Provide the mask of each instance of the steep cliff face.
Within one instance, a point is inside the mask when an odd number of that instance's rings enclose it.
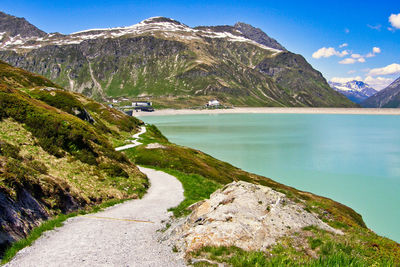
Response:
[[[343,100],[343,95],[332,90],[321,73],[313,69],[311,65],[300,55],[294,54],[290,52],[283,52],[273,57],[263,59],[256,67],[260,72],[268,76],[286,92],[298,102],[302,103],[306,106],[324,106],[343,107],[356,106],[353,104],[349,104],[349,100]]]
[[[12,243],[26,236],[33,227],[38,226],[40,222],[48,218],[48,214],[42,206],[30,193],[23,189],[19,194],[19,199],[17,200],[10,199],[7,195],[0,192],[0,222],[2,226],[0,233],[0,254]]]
[[[244,23],[238,23],[234,26],[206,26],[191,28],[172,19],[157,17],[148,19],[132,26],[119,28],[89,30],[68,35],[49,34],[42,38],[29,37],[23,38],[19,36],[11,40],[3,38],[0,44],[0,58],[11,64],[45,76],[70,90],[100,99],[123,96],[140,97],[202,97],[217,98],[222,102],[228,104],[252,106],[353,106],[354,104],[330,89],[322,75],[311,67],[302,57],[303,64],[296,64],[300,56],[287,51],[283,46],[260,30]],[[287,69],[284,76],[282,72],[270,71],[274,69]]]

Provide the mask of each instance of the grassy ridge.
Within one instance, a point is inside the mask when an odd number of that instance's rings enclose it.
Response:
[[[13,67],[10,65],[0,60],[0,85],[4,87],[15,88],[30,88],[38,86],[40,87],[47,86],[51,87],[60,88],[59,86],[47,79],[39,75],[31,73],[22,69]]]
[[[56,176],[63,175],[62,180],[68,180],[74,184],[79,183],[79,187],[69,184],[61,185],[62,191],[72,191],[68,193],[77,196],[83,194],[78,203],[82,204],[95,202],[114,197],[133,196],[135,191],[142,195],[145,187],[141,183],[146,184],[144,177],[138,170],[122,153],[116,152],[109,140],[110,136],[121,134],[126,130],[135,130],[140,123],[138,120],[126,118],[120,114],[122,123],[117,125],[118,120],[114,118],[114,121],[105,121],[113,131],[100,131],[98,127],[80,119],[55,107],[34,99],[28,94],[16,89],[6,88],[0,88],[0,102],[2,106],[0,113],[0,123],[3,130],[2,135],[3,140],[9,142],[17,148],[21,148],[26,156],[4,155],[1,159],[5,164],[5,169],[1,179],[5,191],[18,191],[18,188],[30,187],[29,184],[39,184],[41,178],[34,178],[37,172],[28,166],[32,162],[40,162],[36,164],[47,165],[50,170],[49,174],[43,172],[41,176]],[[90,183],[98,184],[100,188],[106,186],[125,188],[124,193],[109,193],[108,197],[103,193],[98,196],[88,193],[78,193],[87,190]],[[76,170],[84,170],[94,178],[85,178],[79,173],[71,174],[74,164]],[[64,100],[68,100],[67,96],[72,97],[70,93],[59,91],[45,92],[51,94],[62,95]],[[52,190],[50,185],[37,193],[46,195],[43,191]],[[48,178],[49,184],[63,184],[63,182],[51,182],[55,179]],[[77,176],[86,181],[75,181]],[[83,186],[82,182],[88,181],[88,185]],[[56,162],[64,163],[60,166],[56,166]],[[115,179],[115,181],[107,183],[108,179]],[[21,133],[17,137],[14,133]],[[107,127],[103,123],[101,127]],[[28,160],[29,157],[35,160]],[[128,178],[128,183],[124,180]]]

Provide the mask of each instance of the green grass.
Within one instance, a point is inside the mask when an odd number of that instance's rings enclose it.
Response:
[[[21,239],[13,244],[4,252],[4,256],[1,260],[1,264],[4,264],[10,261],[17,253],[17,252],[26,247],[29,246],[42,235],[46,231],[54,230],[55,228],[63,226],[63,222],[72,217],[83,215],[90,213],[95,213],[101,211],[106,208],[121,203],[129,199],[121,200],[113,199],[91,207],[86,210],[82,210],[74,212],[67,214],[60,214],[51,219],[44,222],[39,226],[33,229],[26,238]]]
[[[172,211],[175,217],[179,217],[189,215],[190,211],[186,209],[191,205],[201,200],[208,199],[213,192],[222,187],[222,185],[207,179],[199,175],[195,174],[187,174],[174,170],[169,169],[165,170],[162,170],[174,176],[181,182],[184,189],[184,195],[185,199],[177,206],[168,210]]]
[[[365,260],[358,256],[349,254],[342,251],[332,251],[332,253],[328,255],[323,255],[317,258],[311,258],[294,257],[293,255],[277,254],[270,254],[259,251],[246,251],[236,247],[205,247],[191,254],[196,258],[208,258],[215,262],[226,263],[232,266],[236,267],[271,266],[269,267],[282,266],[306,266],[310,267],[325,266],[348,266],[357,267],[372,266],[395,266],[393,260],[385,260],[374,264]],[[194,263],[194,266],[208,266],[204,262]]]
[[[177,206],[169,209],[169,211],[172,211],[175,217],[180,217],[188,215],[191,211],[186,209],[191,205],[201,200],[208,199],[213,192],[222,187],[222,185],[213,181],[196,174],[187,174],[176,170],[170,169],[156,168],[152,166],[145,166],[147,167],[162,171],[167,173],[177,178],[181,182],[184,189],[184,195],[185,199]]]

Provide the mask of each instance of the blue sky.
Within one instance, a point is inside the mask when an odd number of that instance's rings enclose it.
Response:
[[[239,20],[260,28],[291,51],[302,55],[329,80],[342,81],[352,77],[366,81],[380,89],[400,75],[400,3],[396,1],[314,1],[234,1],[211,1],[207,0],[199,1],[161,1],[157,0],[137,1],[108,1],[104,0],[90,1],[18,0],[1,0],[0,10],[19,17],[24,17],[34,25],[47,32],[70,33],[91,28],[102,28],[133,25],[151,16],[164,16],[176,19],[190,26],[233,24]]]

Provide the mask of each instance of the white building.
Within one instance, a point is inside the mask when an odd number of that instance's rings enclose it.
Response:
[[[220,104],[221,103],[217,100],[212,100],[208,101],[207,107],[208,106],[219,106]]]
[[[144,101],[135,101],[137,102],[132,102],[132,106],[135,107],[151,106],[152,106],[152,102]]]

